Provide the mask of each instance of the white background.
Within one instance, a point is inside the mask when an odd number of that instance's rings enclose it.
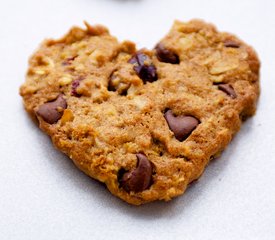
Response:
[[[125,240],[157,239],[190,240],[226,239],[275,240],[275,67],[275,1],[271,0],[206,0],[65,0],[17,0],[0,0],[0,163],[0,240],[32,239],[36,240],[91,239],[114,239]],[[137,42],[138,46],[151,48],[169,29],[174,19],[185,20],[201,18],[216,24],[220,30],[232,32],[256,48],[262,61],[261,80],[262,91],[256,116],[248,120],[221,157],[210,164],[201,179],[187,190],[186,194],[168,203],[157,202],[139,207],[131,206],[113,196],[100,184],[77,170],[68,158],[54,149],[48,137],[43,134],[28,117],[23,108],[18,88],[24,81],[28,57],[45,37],[60,37],[73,25],[83,26],[82,20],[88,20],[91,24],[98,23],[105,24],[120,40],[129,39]]]

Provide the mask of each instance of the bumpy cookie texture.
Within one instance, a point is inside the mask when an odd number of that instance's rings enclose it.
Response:
[[[55,146],[69,156],[80,169],[90,176],[104,183],[112,193],[129,203],[137,205],[156,200],[168,200],[183,193],[190,182],[200,177],[209,160],[218,155],[226,146],[240,127],[243,120],[254,114],[259,91],[259,61],[253,49],[233,35],[218,32],[214,26],[198,20],[194,20],[187,23],[176,21],[168,35],[159,42],[153,50],[142,49],[137,51],[134,44],[128,41],[119,43],[115,37],[111,36],[105,27],[86,24],[86,30],[76,27],[72,28],[67,35],[58,40],[46,40],[30,59],[26,82],[20,87],[20,93],[23,97],[26,110],[34,117],[38,119],[40,127],[51,137]]]

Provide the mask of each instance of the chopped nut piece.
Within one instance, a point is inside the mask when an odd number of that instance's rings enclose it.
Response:
[[[71,76],[69,75],[68,75],[61,77],[59,80],[59,82],[60,86],[64,86],[70,84],[72,81],[73,80]]]
[[[70,122],[74,120],[74,116],[72,110],[68,109],[65,109],[63,113],[63,115],[61,119],[61,123],[62,125],[66,123],[66,122]]]

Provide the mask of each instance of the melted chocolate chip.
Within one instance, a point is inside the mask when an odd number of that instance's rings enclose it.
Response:
[[[167,63],[176,64],[177,64],[181,61],[179,61],[179,56],[177,54],[166,48],[164,46],[162,43],[159,43],[156,47],[156,55],[159,61]]]
[[[188,137],[192,132],[198,125],[200,123],[199,120],[192,116],[183,116],[185,115],[178,116],[174,116],[172,112],[172,110],[168,110],[164,115],[165,118],[171,131],[174,133],[176,139],[180,141],[182,141],[188,138]]]
[[[134,191],[132,192],[140,192],[145,190],[149,188],[152,182],[152,175],[153,171],[151,163],[145,155],[141,153],[140,153],[136,155],[138,160],[137,163],[137,167],[134,169],[130,171],[125,173],[119,178],[120,185],[126,192]]]
[[[42,117],[43,120],[48,123],[51,124],[55,123],[62,117],[64,109],[68,108],[67,107],[67,103],[62,94],[60,94],[55,101],[48,102],[44,104],[39,107],[37,112],[35,113],[39,116]]]
[[[235,48],[239,48],[240,47],[239,43],[236,42],[232,40],[227,40],[224,42],[224,46],[226,47]]]
[[[222,91],[232,98],[233,99],[234,99],[238,96],[237,95],[233,87],[231,86],[233,85],[227,84],[219,84],[218,87],[218,89]]]
[[[147,81],[150,82],[156,81],[158,78],[156,68],[153,64],[148,64],[147,60],[148,61],[150,61],[150,57],[145,54],[141,52],[137,52],[129,61],[129,63],[134,64],[134,67],[133,67],[138,76],[146,83]]]

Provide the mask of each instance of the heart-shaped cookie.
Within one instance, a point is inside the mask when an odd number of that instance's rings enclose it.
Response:
[[[142,49],[137,51],[134,43],[127,41],[119,43],[115,37],[111,36],[105,27],[86,24],[86,29],[74,27],[60,40],[46,40],[30,59],[26,82],[20,87],[20,93],[23,97],[26,110],[38,119],[40,127],[51,137],[55,146],[70,157],[79,168],[90,176],[104,183],[113,194],[130,203],[136,205],[156,200],[168,200],[183,193],[190,182],[198,178],[202,173],[209,160],[218,155],[226,146],[240,127],[242,120],[254,114],[259,93],[259,61],[253,49],[232,35],[218,32],[214,26],[198,20],[194,20],[187,23],[176,21],[168,35],[159,42],[153,50]]]

